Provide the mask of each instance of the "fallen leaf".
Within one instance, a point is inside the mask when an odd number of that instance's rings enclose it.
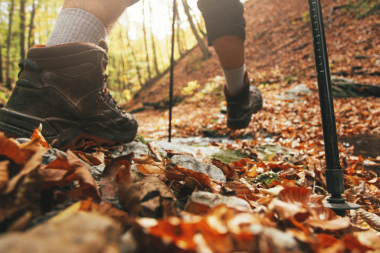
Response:
[[[1,161],[0,164],[0,196],[1,196],[3,191],[7,186],[7,185],[9,178],[9,174],[8,169],[9,161]]]
[[[366,222],[373,228],[380,231],[380,217],[377,215],[366,211],[362,209],[360,209],[357,211],[362,219]]]
[[[129,162],[131,158],[135,154],[131,153],[130,157],[126,156],[124,161],[119,158],[118,160],[113,160],[107,164],[104,170],[100,179],[100,186],[101,196],[102,200],[110,200],[117,199],[118,184],[122,182],[130,182],[130,171],[131,163]]]
[[[40,143],[43,147],[47,148],[51,148],[51,147],[47,141],[45,139],[38,128],[36,129],[35,129],[31,137],[30,136],[30,140],[35,140],[39,142],[37,143]]]
[[[311,189],[296,187],[290,187],[282,190],[279,195],[282,200],[286,202],[295,204],[300,205],[308,205],[312,191]]]
[[[374,248],[363,245],[354,237],[350,235],[346,235],[343,239],[343,241],[347,250],[348,250],[351,252],[358,252],[363,253],[374,250]]]
[[[153,154],[155,158],[156,161],[161,162],[163,158],[162,158],[159,152],[155,141],[152,141],[147,144],[147,145],[149,149]]]
[[[103,152],[99,151],[97,151],[91,154],[80,151],[74,150],[75,151],[71,151],[75,154],[80,158],[90,165],[93,166],[104,164],[105,158],[105,156]]]
[[[162,206],[160,198],[175,199],[175,196],[165,184],[155,176],[147,176],[138,182],[132,183],[121,182],[118,186],[118,195],[120,202],[132,216],[157,217],[162,217]]]
[[[59,156],[52,162],[46,166],[42,166],[40,172],[44,179],[44,182],[41,189],[46,189],[55,186],[61,187],[71,185],[75,180],[79,180],[79,187],[73,189],[69,191],[64,193],[66,195],[72,198],[77,199],[84,199],[91,198],[97,201],[101,200],[97,184],[88,169],[86,165],[79,160],[74,153],[69,150],[67,152],[67,158]]]
[[[235,176],[235,180],[238,179],[238,176],[236,174],[235,170],[229,165],[218,160],[214,158],[211,159],[212,164],[219,168],[223,173],[226,177],[228,179],[233,178]],[[236,179],[236,175],[237,177]]]
[[[60,251],[81,253],[94,252],[119,252],[119,237],[122,231],[119,224],[111,219],[102,215],[90,212],[77,211],[77,212],[55,217],[44,223],[24,233],[10,233],[5,235],[0,238],[0,252],[31,252],[48,253]]]
[[[136,164],[137,169],[142,173],[147,175],[150,174],[164,174],[165,166],[165,164],[164,163],[155,161],[152,156],[148,155],[140,155],[140,158],[134,158],[133,160]]]

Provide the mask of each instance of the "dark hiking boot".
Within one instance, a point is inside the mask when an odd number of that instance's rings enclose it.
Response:
[[[246,72],[244,79],[245,85],[236,94],[232,95],[228,93],[226,86],[224,86],[224,93],[226,98],[227,104],[227,127],[231,129],[239,129],[246,128],[249,124],[251,119],[251,115],[257,112],[261,109],[263,104],[260,90],[255,86],[251,87],[249,81],[248,77]]]
[[[105,72],[108,63],[107,50],[107,45],[103,40],[98,46],[88,43],[74,43],[49,47],[41,46],[36,46],[30,49],[26,59],[20,62],[21,71],[16,85],[6,106],[0,110],[0,129],[7,135],[11,134],[22,137],[30,137],[34,130],[42,123],[42,134],[51,145],[60,149],[75,148],[85,140],[91,140],[94,145],[113,145],[133,140],[137,132],[138,124],[134,117],[120,109],[106,87],[107,76]]]

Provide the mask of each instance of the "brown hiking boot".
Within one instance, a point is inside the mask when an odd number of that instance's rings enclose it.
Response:
[[[98,46],[88,43],[74,43],[49,47],[41,46],[36,46],[30,49],[26,59],[20,62],[21,71],[16,85],[8,102],[4,108],[0,110],[0,130],[21,137],[30,137],[34,130],[42,124],[42,133],[48,142],[54,147],[64,149],[77,147],[79,142],[83,143],[83,140],[92,140],[97,145],[113,145],[133,140],[137,132],[138,124],[133,116],[121,110],[106,88],[107,75],[105,73],[108,61],[107,53],[108,49],[106,44],[103,40]]]
[[[226,98],[227,104],[227,127],[231,129],[239,129],[246,128],[249,124],[251,119],[251,115],[259,111],[262,107],[263,103],[261,93],[259,89],[255,86],[250,87],[249,79],[246,72],[245,74],[244,81],[245,85],[236,94],[232,95],[228,93],[226,86],[224,86],[224,93]]]

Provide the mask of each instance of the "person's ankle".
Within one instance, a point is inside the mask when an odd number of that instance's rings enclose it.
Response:
[[[241,66],[243,67],[232,69],[223,69],[224,74],[226,82],[226,87],[229,93],[232,95],[236,94],[244,85],[245,65]]]
[[[52,46],[70,43],[81,42],[85,42],[92,43],[96,45],[102,40],[105,40],[107,36],[107,31],[102,22],[89,12],[80,9],[72,8],[68,8],[62,10],[59,14],[56,23],[47,43],[47,46]]]

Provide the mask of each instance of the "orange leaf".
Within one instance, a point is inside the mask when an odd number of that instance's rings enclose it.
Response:
[[[47,148],[51,148],[51,147],[47,141],[45,139],[38,128],[36,129],[35,129],[31,137],[30,136],[30,140],[37,140],[43,147]]]
[[[136,164],[137,169],[142,173],[145,174],[164,174],[164,171],[165,167],[162,162],[159,162],[155,161],[153,157],[149,155],[140,155],[140,158],[134,158],[133,160]]]
[[[368,251],[373,251],[374,249],[361,244],[356,238],[350,235],[346,235],[343,239],[346,249],[347,249],[351,252],[357,252],[364,253]]]
[[[3,191],[6,187],[9,179],[9,175],[8,170],[9,161],[1,161],[0,164],[0,196],[1,196]]]

